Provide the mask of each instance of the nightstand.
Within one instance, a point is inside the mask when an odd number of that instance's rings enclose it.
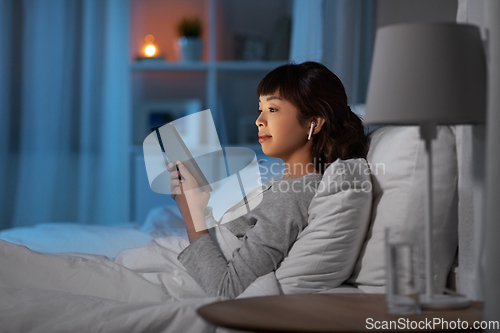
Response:
[[[390,315],[386,313],[385,304],[385,295],[381,294],[303,294],[301,295],[287,295],[246,298],[219,302],[201,307],[198,312],[205,320],[215,325],[233,329],[258,332],[368,332],[372,331],[391,332],[418,331],[447,331],[458,330],[459,327],[452,328],[458,323],[462,327],[468,326],[471,332],[474,321],[481,321],[483,317],[483,306],[481,302],[471,302],[470,308],[458,310],[425,310],[419,315]],[[448,321],[448,330],[443,323]],[[439,320],[441,324],[431,325]],[[392,324],[393,328],[384,327]]]

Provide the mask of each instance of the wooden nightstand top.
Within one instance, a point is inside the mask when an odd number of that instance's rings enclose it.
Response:
[[[385,312],[385,295],[381,294],[305,294],[303,295],[284,295],[249,298],[218,302],[201,307],[198,312],[204,319],[213,324],[228,328],[259,332],[364,332],[369,331],[392,332],[402,332],[402,329],[374,329],[377,321],[380,328],[384,322],[394,321],[408,325],[407,319],[414,322],[433,322],[434,318],[450,322],[455,322],[459,319],[468,323],[468,327],[472,327],[474,321],[481,321],[483,317],[483,307],[481,302],[471,302],[470,308],[458,310],[425,310],[419,315],[390,315]],[[433,331],[444,331],[441,326],[436,326]],[[419,329],[408,329],[408,331],[416,331]]]

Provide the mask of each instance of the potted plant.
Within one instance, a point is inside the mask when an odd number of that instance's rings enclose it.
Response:
[[[203,48],[203,42],[200,37],[202,32],[202,26],[200,20],[197,18],[185,18],[180,21],[177,27],[178,32],[179,36],[178,42],[179,50],[179,57],[181,61],[200,61],[201,59]]]

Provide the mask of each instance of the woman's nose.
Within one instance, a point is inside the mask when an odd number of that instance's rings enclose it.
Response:
[[[257,127],[265,126],[265,121],[266,123],[265,116],[264,118],[263,113],[260,113],[260,114],[255,123]]]

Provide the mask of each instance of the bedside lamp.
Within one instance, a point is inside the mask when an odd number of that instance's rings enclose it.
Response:
[[[377,32],[366,105],[365,123],[370,124],[399,125],[418,125],[420,129],[420,137],[425,143],[426,166],[425,237],[425,261],[426,291],[421,297],[420,301],[423,308],[458,308],[468,306],[468,300],[464,297],[435,294],[433,283],[432,248],[433,213],[432,202],[432,140],[436,138],[436,125],[476,124],[485,122],[486,98],[486,61],[479,29],[470,25],[450,23],[412,23],[381,27]]]

